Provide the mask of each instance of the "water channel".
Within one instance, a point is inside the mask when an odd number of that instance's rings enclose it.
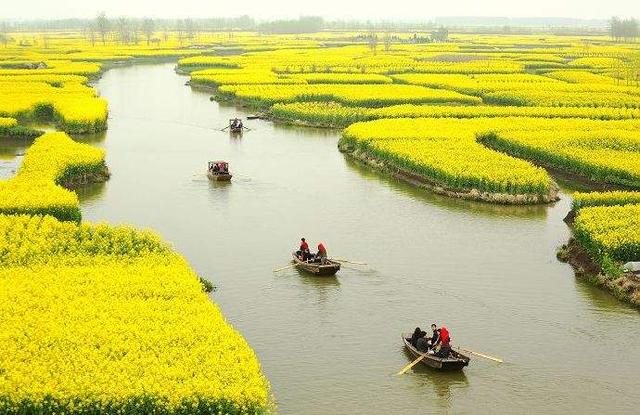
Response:
[[[259,355],[281,414],[538,413],[634,413],[640,400],[640,314],[611,296],[575,278],[570,267],[555,260],[555,249],[567,240],[570,232],[562,220],[569,208],[567,197],[552,206],[504,207],[445,198],[403,184],[347,160],[337,149],[338,131],[276,125],[267,121],[247,121],[250,130],[239,138],[220,131],[234,115],[248,116],[242,109],[209,101],[209,93],[194,91],[173,70],[174,64],[128,66],[108,71],[96,86],[110,104],[109,130],[103,135],[82,139],[105,148],[112,177],[108,182],[81,190],[83,220],[128,224],[155,229],[187,258],[197,272],[219,287],[211,296]],[[504,358],[502,365],[475,357],[462,374],[443,374],[418,367],[402,377],[391,376],[410,361],[400,343],[400,333],[419,325],[425,328],[432,322],[449,326],[454,343]],[[369,267],[344,267],[336,278],[314,278],[292,270],[274,274],[271,270],[289,263],[290,253],[303,235],[314,245],[323,240],[331,255],[368,262]],[[229,160],[234,177],[230,184],[211,183],[204,174],[207,160]]]

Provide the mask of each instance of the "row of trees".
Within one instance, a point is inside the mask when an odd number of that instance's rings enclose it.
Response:
[[[121,17],[114,19],[109,19],[104,12],[100,12],[94,20],[87,23],[84,30],[86,35],[90,42],[94,45],[98,42],[105,44],[109,39],[114,40],[122,44],[137,44],[144,38],[147,44],[160,42],[160,38],[154,37],[157,29],[156,22],[151,18],[135,19]],[[195,26],[191,20],[180,23],[181,33],[185,32],[182,28],[186,28],[192,39],[195,35]],[[164,27],[164,41],[168,40],[168,28]]]
[[[377,32],[412,32],[437,31],[440,26],[428,21],[420,22],[408,22],[386,21],[379,22],[350,20],[334,20],[328,21],[316,16],[304,16],[297,19],[276,20],[265,22],[259,22],[247,15],[226,18],[170,19],[147,19],[120,17],[109,17],[104,13],[99,13],[95,19],[60,19],[56,20],[0,21],[0,30],[3,24],[8,32],[40,32],[83,29],[89,33],[94,32],[97,42],[101,42],[103,33],[106,40],[120,40],[131,43],[141,39],[146,28],[153,25],[158,32],[172,32],[181,31],[185,32],[185,38],[191,33],[196,34],[203,31],[256,31],[265,33],[292,34],[312,33],[324,30],[346,31],[361,30]]]
[[[318,32],[323,29],[323,19],[319,17],[304,17],[294,20],[277,20],[272,22],[257,24],[248,16],[228,19],[220,18],[195,20],[190,18],[170,21],[164,20],[154,20],[149,18],[137,19],[123,17],[109,19],[103,11],[94,20],[85,23],[85,31],[88,38],[94,46],[98,41],[103,44],[112,39],[122,44],[138,44],[143,37],[147,44],[158,43],[162,40],[167,41],[169,37],[169,32],[175,32],[180,43],[185,41],[194,42],[200,32],[226,29],[241,30],[255,30],[267,33],[293,34]],[[154,33],[161,33],[161,37],[154,37]]]
[[[635,41],[640,35],[640,29],[639,24],[637,20],[633,18],[621,19],[617,17],[614,17],[610,19],[609,25],[610,35],[614,41]]]
[[[440,27],[429,35],[418,36],[415,32],[408,40],[402,39],[397,35],[393,35],[389,32],[385,32],[382,38],[382,42],[385,52],[390,51],[392,43],[415,43],[448,42],[449,30],[445,27]],[[375,31],[371,31],[366,35],[357,35],[353,40],[366,40],[371,51],[375,54],[377,51],[380,40],[378,35]]]

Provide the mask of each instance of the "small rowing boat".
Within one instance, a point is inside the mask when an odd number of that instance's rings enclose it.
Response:
[[[325,263],[315,262],[314,260],[306,261],[301,261],[295,253],[292,253],[293,257],[293,261],[296,267],[297,268],[305,271],[317,276],[332,276],[336,274],[340,269],[340,263],[333,261],[327,259]]]
[[[470,358],[452,349],[448,358],[443,358],[428,354],[422,358],[421,363],[435,369],[445,371],[459,371],[469,364]],[[410,354],[416,358],[423,354],[414,347],[410,342],[412,336],[411,333],[404,333],[402,336],[403,343]]]
[[[220,181],[231,181],[232,175],[229,171],[229,167],[227,162],[223,161],[210,161],[208,164],[207,175],[211,180]]]
[[[235,134],[242,133],[245,127],[244,127],[242,122],[240,119],[236,118],[234,119],[230,119],[229,121],[229,125],[228,127],[230,132]]]

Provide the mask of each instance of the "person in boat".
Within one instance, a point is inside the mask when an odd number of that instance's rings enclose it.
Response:
[[[234,118],[232,122],[231,127],[233,129],[242,129],[243,127],[242,121],[238,118]]]
[[[325,247],[322,242],[320,242],[317,247],[318,251],[316,255],[315,256],[316,260],[317,258],[321,264],[325,264],[327,262],[328,254],[327,256],[327,251]]]
[[[415,347],[422,352],[428,352],[428,342],[425,337],[427,333],[419,328],[421,327],[417,327],[414,331],[410,340],[411,345]]]
[[[228,165],[225,163],[220,163],[219,166],[219,171],[223,174],[228,174]]]
[[[428,349],[433,349],[438,342],[440,334],[440,332],[435,323],[431,325],[432,335],[430,339],[428,341]]]
[[[299,249],[296,253],[299,258],[303,261],[307,261],[308,260],[310,256],[310,252],[308,244],[305,239],[306,238],[301,238],[301,241]]]
[[[451,350],[450,343],[450,336],[448,330],[444,325],[439,330],[438,328],[439,333],[438,340],[433,346],[433,350],[435,351],[434,356],[442,358],[448,358]]]

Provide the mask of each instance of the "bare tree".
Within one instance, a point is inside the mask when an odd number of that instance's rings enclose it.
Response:
[[[90,23],[86,27],[88,39],[92,46],[95,46],[96,40],[96,34],[94,26],[94,24]]]
[[[617,42],[622,41],[633,41],[640,36],[640,28],[639,24],[637,20],[632,18],[626,19],[621,19],[617,17],[612,17],[609,22],[609,26],[610,34],[612,39]]]
[[[8,44],[11,39],[9,33],[9,28],[6,22],[5,23],[4,21],[0,27],[0,41],[4,46],[6,48]]]
[[[142,24],[142,30],[145,36],[147,44],[148,45],[150,44],[152,36],[153,36],[155,29],[155,23],[152,19],[148,18],[144,18]]]
[[[100,34],[103,45],[107,44],[106,43],[106,37],[108,33],[109,29],[109,22],[106,16],[105,12],[100,12],[96,18],[96,28],[97,30]]]
[[[49,45],[49,38],[47,33],[43,33],[45,34],[42,34],[42,39],[43,47],[44,49],[48,49]]]
[[[389,52],[391,48],[392,40],[391,34],[389,32],[385,32],[383,39],[384,48],[385,52]]]
[[[134,20],[130,21],[130,27],[131,41],[136,45],[138,45],[139,41],[139,27],[138,23]]]
[[[194,41],[195,33],[196,30],[194,22],[191,18],[189,18],[185,20],[185,29],[186,35],[189,41],[192,42]]]
[[[177,34],[179,45],[181,46],[183,45],[184,37],[184,30],[185,22],[182,20],[178,20],[177,23]]]
[[[169,30],[167,25],[165,25],[163,29],[163,36],[164,42],[168,42],[169,38]]]
[[[126,44],[130,43],[129,20],[125,17],[119,17],[116,22],[116,26],[119,40],[121,44]]]
[[[377,34],[372,31],[369,35],[368,40],[368,44],[370,49],[374,55],[376,54],[377,50],[378,42],[378,38]]]

